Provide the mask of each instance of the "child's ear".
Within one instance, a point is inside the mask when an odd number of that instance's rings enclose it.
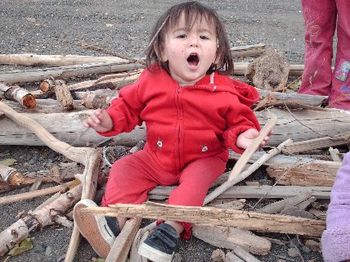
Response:
[[[161,62],[166,62],[168,60],[167,56],[162,49],[162,47],[157,48],[159,47],[155,45],[154,48],[156,54],[158,58]]]

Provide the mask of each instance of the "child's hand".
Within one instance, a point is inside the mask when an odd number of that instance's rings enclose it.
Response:
[[[237,146],[241,148],[246,149],[253,141],[259,134],[259,131],[255,129],[252,128],[245,131],[238,135],[236,143]],[[270,137],[270,133],[268,136],[266,136],[261,144],[261,146],[265,146]]]
[[[85,120],[84,121],[83,123],[85,127],[89,128],[90,127],[94,129],[95,131],[100,132],[105,132],[110,131],[113,127],[113,123],[111,118],[107,112],[106,110],[98,109],[97,108],[90,116],[90,117]]]

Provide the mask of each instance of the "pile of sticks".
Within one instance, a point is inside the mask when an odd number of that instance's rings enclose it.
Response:
[[[186,221],[194,224],[193,232],[194,236],[220,248],[232,249],[232,254],[226,255],[225,260],[237,256],[244,261],[250,261],[252,255],[267,255],[271,248],[271,240],[256,235],[250,231],[294,234],[312,238],[319,237],[325,226],[325,212],[317,209],[317,200],[329,199],[330,191],[343,153],[336,150],[326,151],[335,147],[343,148],[350,142],[350,113],[341,110],[327,109],[320,107],[326,97],[302,95],[291,92],[278,92],[260,89],[261,99],[256,112],[263,129],[253,145],[240,156],[231,152],[230,158],[237,160],[231,172],[222,175],[213,186],[206,199],[204,207],[171,206],[163,204],[171,191],[172,187],[157,187],[148,194],[151,201],[141,205],[117,205],[106,208],[88,209],[84,211],[106,216],[121,216],[130,218],[115,242],[106,261],[126,261],[130,253],[131,261],[143,261],[133,250],[148,229],[139,229],[142,218],[176,220]],[[17,195],[0,198],[1,205],[49,194],[55,194],[34,210],[25,214],[0,234],[0,257],[5,254],[33,231],[53,223],[69,224],[62,215],[70,210],[80,198],[94,199],[98,178],[101,174],[102,154],[100,144],[107,141],[82,125],[82,120],[91,110],[107,106],[113,97],[118,96],[118,90],[137,79],[144,65],[139,61],[133,61],[117,57],[47,56],[30,54],[16,55],[0,55],[0,64],[13,64],[29,66],[50,65],[50,68],[33,68],[0,73],[0,145],[48,146],[72,161],[68,166],[62,163],[54,170],[47,171],[53,178],[46,180],[55,182],[53,174],[66,178],[65,184]],[[4,192],[20,186],[32,184],[36,181],[8,166],[0,165],[0,191]],[[131,132],[112,138],[114,145],[132,147],[145,138],[145,128],[141,125]],[[237,48],[232,51],[235,57],[258,56],[263,52],[264,44]],[[74,228],[64,261],[72,261],[79,245],[79,232]],[[265,171],[274,185],[264,185],[259,181],[248,181],[247,177],[263,166],[267,167]],[[256,152],[262,138],[272,130],[268,148]],[[249,62],[236,63],[234,74],[244,76]],[[303,65],[289,65],[290,76],[301,76]],[[245,199],[258,199],[257,204],[251,210],[246,210]],[[277,200],[261,208],[265,199]],[[76,176],[64,176],[65,172]],[[83,167],[74,165],[79,162]],[[24,89],[24,84],[31,87]]]

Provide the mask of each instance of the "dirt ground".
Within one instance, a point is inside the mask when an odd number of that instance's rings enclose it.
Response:
[[[143,1],[139,0],[120,1],[66,0],[1,0],[0,5],[0,53],[70,54],[85,55],[105,55],[105,52],[89,50],[82,48],[82,44],[94,45],[110,52],[131,58],[139,58],[144,56],[144,51],[147,45],[149,33],[152,26],[160,14],[173,4],[180,1],[160,0]],[[244,0],[231,1],[227,0],[201,1],[217,10],[225,24],[232,46],[264,43],[283,52],[290,63],[303,63],[303,22],[299,0],[280,1],[268,0],[258,0],[254,1]],[[46,228],[32,234],[34,249],[20,256],[7,259],[7,261],[61,261],[68,247],[71,230],[58,226]],[[11,158],[16,159],[18,164],[14,166],[24,173],[47,169],[57,162],[64,161],[63,157],[45,147],[0,146],[0,160]],[[178,251],[184,261],[210,261],[210,255],[215,248],[193,237],[191,241],[182,242]],[[19,212],[33,209],[44,201],[46,197],[38,199],[2,206],[0,216],[0,232],[17,220],[15,217]],[[268,256],[258,257],[263,261],[303,261],[300,256],[294,257],[289,257],[286,251],[298,241],[294,236],[278,235],[269,236],[285,240],[290,244],[282,245],[273,245],[272,252]],[[75,261],[89,261],[96,256],[87,243],[83,240]],[[313,252],[309,250],[301,250],[304,261],[321,261],[319,252]],[[7,71],[9,67],[1,66],[0,71]],[[29,190],[25,188],[12,193]]]

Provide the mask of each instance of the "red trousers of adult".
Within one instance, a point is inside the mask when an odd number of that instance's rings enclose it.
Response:
[[[305,53],[304,62],[305,66],[301,86],[299,90],[300,93],[312,94],[328,96],[328,103],[329,107],[346,109],[350,110],[350,0],[302,0],[302,4],[305,27]],[[333,53],[333,38],[336,31],[337,35],[336,58],[333,71],[331,68]]]
[[[115,162],[111,168],[104,196],[102,200],[102,206],[119,203],[140,204],[145,202],[148,198],[148,192],[158,185],[162,185],[166,186],[173,185],[178,185],[170,194],[167,202],[172,205],[197,206],[202,206],[208,190],[211,185],[225,170],[226,164],[225,156],[208,157],[191,162],[180,171],[172,172],[167,171],[158,164],[145,149],[134,154],[122,158]],[[187,223],[182,223],[184,230],[181,236],[185,239],[189,239],[191,235],[191,224]]]

